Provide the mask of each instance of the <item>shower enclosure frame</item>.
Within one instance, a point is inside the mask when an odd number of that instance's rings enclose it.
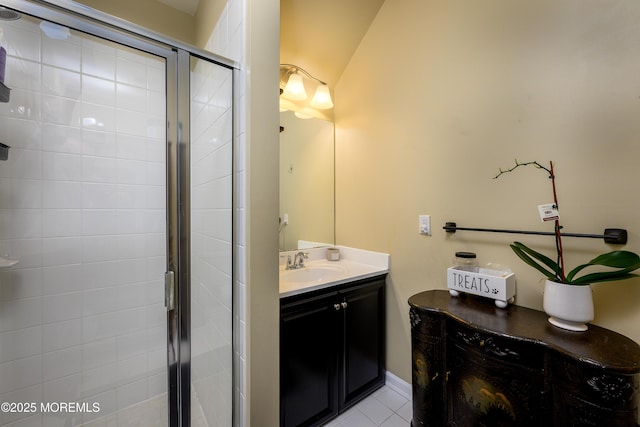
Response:
[[[166,255],[165,304],[167,308],[167,386],[169,427],[189,426],[191,421],[190,395],[191,377],[191,328],[190,237],[190,198],[190,64],[191,57],[205,60],[232,70],[232,82],[233,116],[235,116],[235,87],[239,66],[237,62],[139,27],[121,19],[67,0],[56,0],[55,4],[44,0],[0,0],[0,5],[40,19],[49,20],[88,34],[164,58],[166,62],[166,105],[167,109],[166,160],[167,215],[166,234],[167,238]],[[232,229],[232,247],[235,247],[235,234]],[[232,209],[231,217],[233,226],[235,216]],[[236,366],[231,369],[235,378]],[[235,207],[235,196],[231,202]],[[237,413],[234,408],[232,418]],[[232,255],[232,273],[234,260]],[[234,397],[233,390],[228,391]]]

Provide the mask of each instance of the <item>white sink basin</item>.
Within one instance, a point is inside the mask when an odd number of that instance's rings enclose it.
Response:
[[[367,278],[379,276],[389,272],[389,255],[376,252],[364,251],[346,247],[341,247],[341,256],[339,261],[326,261],[326,248],[317,248],[309,249],[308,256],[304,263],[305,268],[290,270],[286,269],[286,259],[290,256],[292,260],[298,251],[291,251],[281,256],[279,267],[279,290],[280,298],[285,298],[334,286]]]
[[[280,280],[291,283],[303,283],[326,282],[336,280],[345,276],[347,269],[340,265],[331,265],[324,263],[320,264],[314,265],[309,264],[302,268],[293,270],[282,270],[280,274]]]

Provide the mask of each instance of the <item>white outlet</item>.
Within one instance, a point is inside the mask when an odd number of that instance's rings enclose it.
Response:
[[[430,215],[419,215],[419,233],[422,234],[427,235],[431,235],[430,219]]]

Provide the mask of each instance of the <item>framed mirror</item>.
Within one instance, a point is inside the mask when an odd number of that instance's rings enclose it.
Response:
[[[280,112],[280,238],[279,249],[282,251],[326,245],[333,245],[335,240],[334,157],[334,123],[316,118],[303,119],[296,117],[293,111]]]

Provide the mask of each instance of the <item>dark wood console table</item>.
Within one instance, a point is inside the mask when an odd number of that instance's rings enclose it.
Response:
[[[516,306],[499,309],[490,300],[470,295],[451,297],[447,291],[436,290],[419,293],[409,298],[412,341],[413,426],[500,427],[514,426],[561,427],[593,426],[598,427],[636,427],[638,422],[638,399],[640,379],[640,345],[620,334],[591,324],[587,332],[570,332],[551,326],[544,312]]]

